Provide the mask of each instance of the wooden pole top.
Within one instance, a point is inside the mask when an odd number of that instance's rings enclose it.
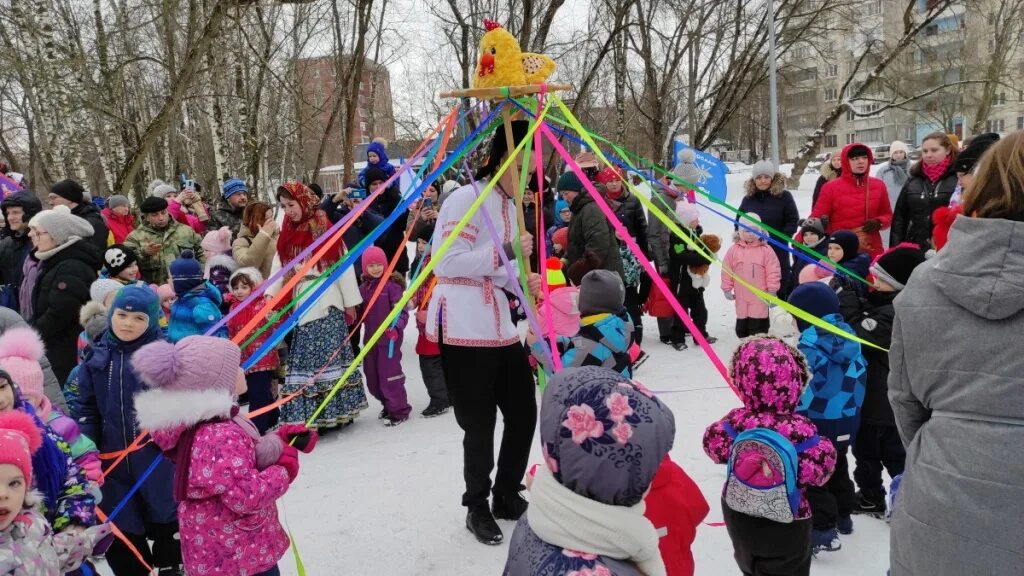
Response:
[[[573,88],[570,84],[532,84],[525,85],[502,87],[477,88],[447,91],[439,93],[441,98],[462,98],[467,97],[488,100],[510,98],[540,93],[546,88],[547,92],[560,91],[568,91]]]

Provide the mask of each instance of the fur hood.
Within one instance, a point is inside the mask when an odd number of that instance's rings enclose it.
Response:
[[[786,188],[786,178],[783,174],[776,172],[773,177],[769,191],[772,196],[777,197],[782,195]],[[746,197],[752,197],[757,191],[754,184],[754,179],[752,178],[745,182],[745,193]]]
[[[79,323],[83,327],[90,342],[108,328],[107,311],[100,302],[89,300],[81,309],[79,315]]]
[[[820,175],[826,179],[827,181],[831,181],[840,175],[840,171],[836,169],[832,166],[830,161],[826,161],[819,167],[819,171]]]
[[[234,400],[233,395],[221,390],[176,390],[156,388],[140,392],[135,395],[135,404],[137,420],[141,427],[155,431],[164,431],[187,428],[204,421],[216,418],[231,419]]]

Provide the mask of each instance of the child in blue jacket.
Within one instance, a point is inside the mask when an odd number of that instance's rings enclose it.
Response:
[[[184,250],[179,258],[172,262],[170,269],[172,283],[177,299],[172,306],[167,333],[169,342],[176,342],[188,336],[205,335],[206,331],[222,319],[221,305],[223,300],[220,290],[210,282],[205,280],[203,267],[190,250]],[[210,336],[228,337],[226,325]]]
[[[807,417],[816,425],[819,435],[829,439],[836,448],[837,461],[834,473],[825,486],[809,488],[806,495],[811,505],[813,517],[812,548],[814,552],[840,550],[839,535],[853,533],[852,515],[856,502],[856,493],[848,470],[847,450],[853,444],[860,422],[860,414],[866,391],[866,364],[860,344],[798,319],[801,336],[798,347],[807,360],[812,377],[801,397],[797,413]],[[851,335],[856,334],[839,313],[840,305],[839,298],[833,290],[820,281],[799,285],[789,297],[790,303]]]

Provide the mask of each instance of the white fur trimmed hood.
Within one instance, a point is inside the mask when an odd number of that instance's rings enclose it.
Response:
[[[200,422],[216,418],[230,418],[234,402],[233,395],[223,390],[175,390],[156,388],[140,392],[135,395],[136,416],[139,425],[152,431],[171,430],[190,427]]]

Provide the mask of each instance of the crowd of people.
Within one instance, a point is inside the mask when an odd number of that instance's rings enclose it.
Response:
[[[646,210],[624,171],[579,156],[580,170],[531,181],[518,213],[514,171],[497,172],[529,127],[518,120],[496,130],[484,164],[463,179],[425,184],[422,197],[407,207],[383,142],[373,142],[357,180],[332,195],[297,180],[280,185],[269,202],[256,199],[242,179],[225,180],[217,207],[206,204],[200,183],[154,181],[137,204],[120,195],[94,199],[72,179],[52,185],[43,203],[30,188],[4,197],[0,263],[0,486],[0,565],[20,574],[92,574],[89,557],[102,554],[115,575],[199,573],[273,575],[288,546],[275,506],[299,472],[299,454],[312,452],[319,435],[351,425],[374,398],[384,427],[400,426],[412,417],[402,348],[410,316],[416,325],[416,361],[430,400],[419,414],[432,418],[452,411],[463,433],[466,527],[483,544],[505,541],[496,519],[518,520],[504,573],[511,575],[692,575],[691,544],[710,507],[698,487],[669,456],[676,428],[671,410],[635,378],[644,361],[643,316],[655,317],[660,341],[679,351],[718,342],[709,331],[705,294],[715,283],[708,267],[724,247],[719,288],[735,308],[735,332],[741,343],[729,361],[731,383],[743,404],[706,429],[703,446],[711,460],[728,466],[720,506],[743,574],[808,574],[814,555],[838,552],[856,514],[892,520],[892,574],[1012,574],[1024,560],[1020,538],[998,519],[1021,511],[1020,467],[1005,458],[1020,422],[1020,356],[1012,346],[1024,306],[1024,133],[976,136],[963,148],[943,132],[924,137],[921,160],[911,165],[900,142],[874,177],[871,148],[852,143],[823,166],[810,213],[802,219],[782,172],[768,161],[755,163],[741,195],[731,240],[704,232],[695,193],[679,183],[698,180],[693,156],[684,154],[674,172],[646,183],[655,211]],[[370,243],[314,301],[310,289],[354,248]],[[281,343],[274,311],[290,301],[306,309]],[[392,321],[407,286],[430,263],[433,269]],[[339,240],[308,251],[344,218],[350,223]],[[544,462],[527,470],[538,426]],[[466,216],[486,183],[495,185],[476,213]],[[654,287],[645,265],[663,278],[670,295]],[[505,423],[496,456],[494,438],[499,410]],[[117,539],[103,520],[116,512]],[[532,317],[524,343],[517,325]],[[675,316],[674,299],[693,322]],[[989,355],[961,353],[980,344]],[[538,409],[537,382],[547,381]]]

